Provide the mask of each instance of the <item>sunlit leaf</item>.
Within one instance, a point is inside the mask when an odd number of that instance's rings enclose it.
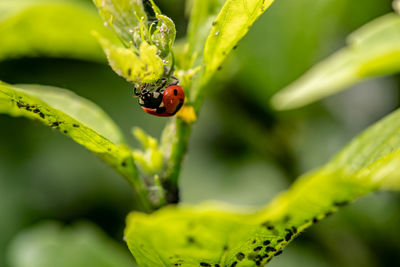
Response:
[[[25,1],[3,0],[0,3],[0,34],[1,38],[0,47],[0,60],[12,58],[31,56],[65,57],[89,60],[104,61],[104,56],[100,48],[95,39],[90,33],[93,29],[101,33],[108,36],[105,28],[101,20],[96,13],[96,10],[89,5],[75,1],[51,1],[47,0],[33,1]]]
[[[100,267],[131,267],[136,265],[123,247],[110,239],[101,231],[89,223],[81,223],[66,227],[54,222],[46,222],[22,232],[12,241],[8,254],[8,259],[10,267],[85,267],[93,266]]]
[[[99,108],[92,103],[68,91],[52,87],[42,86],[12,86],[4,83],[0,83],[0,112],[15,116],[21,116],[36,120],[70,137],[75,141],[96,154],[125,176],[130,176],[136,172],[130,150],[123,143],[121,135],[118,129],[109,117]]]
[[[255,211],[249,208],[228,207],[211,203],[194,206],[178,206],[164,208],[150,215],[134,212],[128,216],[125,234],[128,245],[140,266],[195,266],[261,266],[282,252],[283,248],[295,237],[305,229],[358,198],[370,192],[381,189],[390,190],[400,190],[400,109],[367,130],[363,134],[356,138],[331,161],[320,169],[309,173],[298,179],[289,190],[280,195],[265,208]]]
[[[108,27],[115,31],[115,32],[125,44],[125,45],[129,46],[129,44],[135,43],[137,36],[134,35],[140,34],[140,23],[147,24],[147,16],[144,10],[143,4],[141,0],[93,0],[95,4],[99,10],[100,14]]]
[[[204,55],[204,61],[206,65],[205,76],[207,80],[218,68],[225,58],[238,42],[248,31],[250,27],[261,14],[272,4],[273,0],[227,0],[223,6],[222,9],[213,23],[213,26],[205,44]]]
[[[139,51],[139,56],[136,52],[129,48],[126,48],[112,44],[107,39],[97,36],[107,56],[110,65],[116,73],[131,82],[151,83],[157,81],[163,73],[164,69],[162,59],[157,54],[157,49],[155,45],[150,45],[146,42],[142,42]]]
[[[202,53],[207,38],[211,30],[213,22],[225,1],[226,0],[194,0],[192,6],[189,25],[188,30],[189,47],[188,54],[194,54],[202,58]]]
[[[153,43],[160,51],[160,55],[163,59],[164,58],[168,55],[174,43],[176,35],[176,31],[174,22],[168,17],[164,15],[160,14],[156,14],[157,19],[159,20],[156,24],[155,30],[152,34],[151,39]]]
[[[369,23],[351,35],[348,39],[348,47],[342,49],[314,67],[293,83],[273,97],[272,103],[276,109],[290,109],[300,107],[345,89],[367,78],[384,75],[392,74],[400,71],[400,16],[396,14],[388,14]]]

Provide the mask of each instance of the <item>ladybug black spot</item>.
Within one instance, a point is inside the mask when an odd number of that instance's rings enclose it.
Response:
[[[176,89],[174,89],[174,95],[177,96],[178,94],[178,90]]]

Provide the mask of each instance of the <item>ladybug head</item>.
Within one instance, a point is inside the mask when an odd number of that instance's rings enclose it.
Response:
[[[163,94],[159,92],[151,92],[147,90],[143,90],[138,96],[139,96],[139,104],[144,107],[154,109],[159,107],[161,103],[163,98]]]

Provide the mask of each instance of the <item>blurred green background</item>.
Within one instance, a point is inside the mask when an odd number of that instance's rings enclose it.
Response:
[[[181,175],[181,195],[184,203],[193,203],[213,199],[247,205],[263,205],[288,186],[301,174],[324,163],[358,133],[399,106],[400,77],[384,77],[359,84],[350,90],[308,107],[288,112],[275,112],[269,106],[269,100],[272,95],[298,77],[314,64],[344,45],[347,35],[370,20],[391,11],[391,0],[277,0],[272,6],[255,24],[231,55],[210,85],[209,94],[194,129]],[[26,230],[47,220],[58,221],[65,225],[72,225],[84,220],[83,226],[74,226],[84,233],[86,225],[97,224],[97,234],[106,233],[112,239],[122,255],[113,257],[129,258],[122,238],[125,217],[134,207],[132,192],[126,182],[93,155],[69,139],[33,121],[0,115],[0,266],[30,266],[14,260],[22,254],[14,254],[24,246],[40,246],[34,238],[42,239],[58,227],[50,223],[39,227],[39,236],[27,238]],[[308,230],[287,248],[284,254],[271,262],[271,266],[400,266],[400,196],[389,193],[367,196]],[[132,97],[132,86],[119,77],[106,65],[75,60],[47,58],[25,58],[0,62],[0,80],[10,83],[37,83],[67,88],[97,103],[119,124],[133,146],[137,145],[129,134],[132,126],[139,126],[157,138],[167,120],[150,116],[143,112]],[[157,3],[163,11],[177,23],[178,37],[184,36],[187,24],[184,0],[161,0]],[[67,245],[74,238],[59,238]],[[115,262],[107,266],[119,266]]]

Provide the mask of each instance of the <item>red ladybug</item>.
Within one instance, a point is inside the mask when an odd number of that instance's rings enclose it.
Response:
[[[149,114],[162,117],[167,117],[175,115],[180,109],[183,105],[185,96],[183,89],[180,85],[176,84],[171,84],[163,90],[159,89],[155,91],[152,91],[147,89],[141,90],[140,94],[135,91],[135,95],[139,96],[139,103],[144,111]]]

